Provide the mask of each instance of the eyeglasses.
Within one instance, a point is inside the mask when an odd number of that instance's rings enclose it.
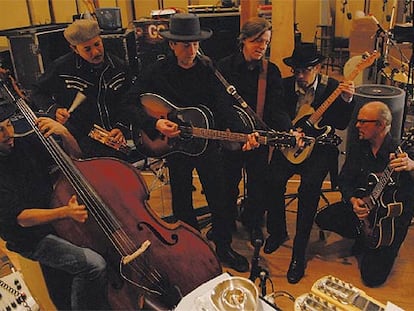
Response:
[[[291,71],[292,73],[297,74],[303,74],[310,73],[314,67],[310,66],[309,67],[303,68],[292,68]]]
[[[373,120],[365,119],[357,119],[355,123],[359,123],[363,125],[366,123],[376,123],[380,121],[378,120],[371,119]]]

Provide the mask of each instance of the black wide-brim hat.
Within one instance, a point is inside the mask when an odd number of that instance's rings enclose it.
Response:
[[[200,23],[199,18],[197,15],[189,13],[178,13],[171,16],[169,25],[169,29],[165,29],[160,31],[160,35],[165,38],[169,40],[181,42],[185,42],[200,41],[210,38],[212,34],[212,30],[208,29],[200,29]]]
[[[2,122],[7,119],[14,114],[16,110],[16,106],[14,104],[8,103],[1,103],[0,101],[0,122]],[[1,102],[1,97],[0,100]]]
[[[297,45],[294,50],[291,56],[283,59],[283,62],[287,65],[294,68],[304,68],[317,65],[325,60],[324,56],[318,53],[316,44],[312,43],[302,43]]]

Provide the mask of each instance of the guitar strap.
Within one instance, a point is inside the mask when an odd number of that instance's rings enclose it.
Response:
[[[263,120],[263,116],[264,106],[266,95],[267,75],[268,62],[265,58],[262,61],[262,69],[260,73],[259,74],[258,84],[257,99],[256,112],[259,118]]]
[[[263,119],[264,105],[266,96],[267,76],[268,62],[265,58],[262,61],[262,69],[260,73],[259,72],[258,87],[257,96],[256,111],[257,117],[264,122]],[[270,163],[275,147],[273,146],[269,146],[268,159],[268,164]]]
[[[246,112],[250,116],[255,120],[262,130],[273,131],[258,115],[248,104],[241,96],[237,91],[234,85],[230,84],[213,64],[212,60],[208,56],[204,55],[199,51],[197,55],[198,59],[200,59],[203,64],[211,69],[217,78],[223,85],[225,88],[227,93],[232,96],[238,103]]]

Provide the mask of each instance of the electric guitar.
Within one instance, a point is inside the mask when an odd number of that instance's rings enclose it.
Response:
[[[206,150],[209,139],[244,143],[247,141],[247,134],[243,133],[236,133],[211,129],[212,123],[212,113],[208,108],[203,106],[180,108],[174,105],[161,96],[151,93],[141,94],[141,102],[148,115],[157,118],[165,118],[177,123],[181,132],[178,137],[170,138],[161,135],[151,139],[145,131],[141,131],[137,141],[135,142],[137,149],[147,156],[154,157],[163,157],[177,152],[191,156],[196,156],[200,155]],[[296,140],[295,136],[284,132],[268,131],[257,131],[259,134],[258,141],[260,144],[274,146],[277,148],[284,148],[296,146]]]
[[[295,128],[300,129],[305,133],[305,135],[317,138],[323,135],[327,136],[331,134],[334,130],[329,126],[320,127],[318,124],[326,110],[330,107],[342,91],[338,86],[334,91],[315,111],[310,102],[301,106],[296,117],[292,122]],[[314,147],[310,145],[305,145],[305,148],[300,148],[298,147],[290,149],[286,149],[282,151],[284,155],[291,163],[298,164],[302,162],[309,157]],[[379,56],[379,52],[375,51],[371,54],[366,53],[367,56],[361,60],[361,61],[345,80],[346,81],[354,80],[362,70],[372,65]]]
[[[394,170],[389,164],[381,174],[371,173],[368,177],[368,185],[371,185],[372,190],[370,192],[365,189],[360,189],[362,194],[361,197],[370,211],[368,217],[361,221],[361,228],[364,233],[365,242],[367,246],[374,249],[383,246],[388,246],[394,241],[395,225],[395,217],[400,216],[403,210],[403,203],[396,201],[397,188],[395,190],[395,182],[392,177]],[[402,153],[404,148],[411,146],[414,140],[414,127],[409,132],[405,133],[402,139],[402,143],[398,147],[395,152],[396,155]],[[364,196],[368,191],[369,193]]]

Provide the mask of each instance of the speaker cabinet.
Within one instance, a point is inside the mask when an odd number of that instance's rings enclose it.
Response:
[[[70,51],[70,48],[63,35],[63,31],[67,26],[67,24],[55,24],[51,25],[47,25],[28,27],[18,28],[0,31],[0,36],[5,36],[8,38],[9,46],[13,67],[15,77],[20,84],[26,89],[30,89],[32,85],[37,79],[47,68],[52,61]]]
[[[200,24],[202,28],[209,28],[213,31],[213,35],[207,40],[201,42],[201,48],[205,54],[215,60],[218,60],[237,51],[238,51],[238,42],[237,38],[240,31],[240,12],[228,12],[224,13],[198,14],[200,18]]]
[[[127,65],[131,66],[131,70],[132,68],[137,66],[137,55],[135,37],[134,31],[128,29],[125,33],[119,34],[102,34],[101,36],[103,40],[105,51],[109,52],[113,55],[115,55],[124,60]]]
[[[140,19],[133,22],[135,30],[138,65],[140,71],[145,70],[146,67],[151,64],[158,60],[166,57],[170,50],[168,43],[160,34],[160,30],[169,29],[169,19]]]

